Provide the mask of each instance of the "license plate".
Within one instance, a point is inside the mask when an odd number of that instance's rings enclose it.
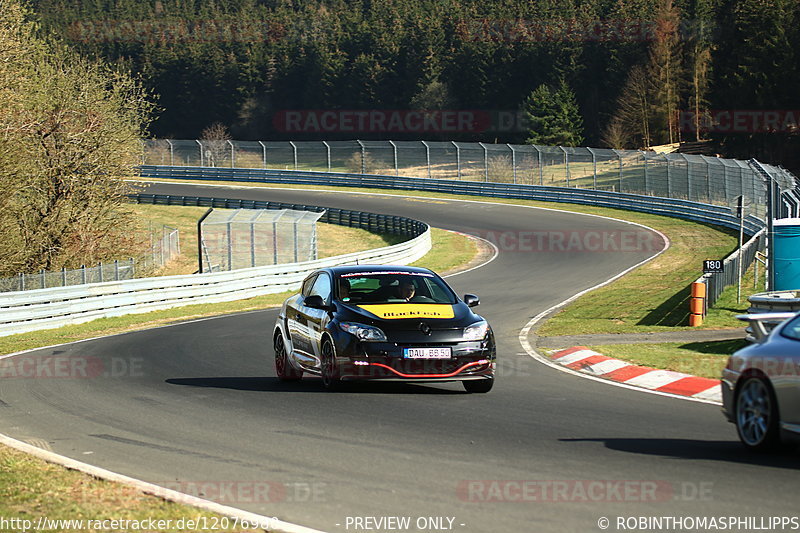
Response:
[[[447,347],[442,347],[440,348],[405,348],[403,351],[404,358],[411,359],[447,359],[451,358],[451,348]]]

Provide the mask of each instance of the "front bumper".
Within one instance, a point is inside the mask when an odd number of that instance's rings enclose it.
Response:
[[[354,342],[338,353],[337,358],[340,379],[345,380],[435,381],[456,381],[492,379],[496,368],[494,343],[487,339],[479,341],[444,343],[411,343],[403,345],[390,342]],[[407,347],[450,347],[452,355],[450,359],[404,359],[402,350]]]

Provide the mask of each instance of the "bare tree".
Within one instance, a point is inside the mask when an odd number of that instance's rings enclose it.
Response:
[[[56,45],[40,41],[26,22],[26,13],[17,0],[0,0],[0,54],[5,54],[0,63],[0,78],[4,81],[0,111],[0,181],[2,204],[0,211],[0,270],[3,274],[75,266],[129,254],[135,249],[133,224],[123,207],[129,187],[122,178],[133,176],[141,155],[141,138],[152,107],[140,85],[127,75],[79,57]]]
[[[203,154],[205,158],[205,164],[209,166],[215,167],[224,165],[230,158],[230,146],[229,142],[232,138],[226,126],[216,121],[201,132],[201,140],[203,148]]]

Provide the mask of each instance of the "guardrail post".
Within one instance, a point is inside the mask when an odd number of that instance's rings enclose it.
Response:
[[[690,310],[689,325],[693,327],[701,326],[706,312],[705,301],[706,303],[707,287],[705,281],[695,281],[691,287]]]

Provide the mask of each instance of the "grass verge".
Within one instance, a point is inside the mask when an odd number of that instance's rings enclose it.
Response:
[[[136,529],[152,530],[152,528],[115,527],[108,522],[106,527],[97,521],[135,521],[147,524],[151,520],[170,520],[172,527],[158,527],[158,531],[192,531],[200,528],[177,527],[179,519],[201,521],[213,525],[221,519],[219,515],[145,494],[124,485],[97,479],[91,476],[55,465],[5,446],[0,446],[0,517],[6,519],[31,520],[34,528],[40,516],[52,520],[83,520],[84,524],[52,524],[44,529],[59,531],[132,531]],[[263,531],[250,529],[232,528],[218,528],[211,531]],[[2,531],[34,530],[19,523],[18,527],[13,526]],[[91,520],[96,527],[86,522]]]
[[[705,342],[675,343],[615,345],[590,346],[590,348],[607,356],[627,361],[637,365],[675,371],[718,380],[731,352],[745,346],[746,340],[732,340]]]

